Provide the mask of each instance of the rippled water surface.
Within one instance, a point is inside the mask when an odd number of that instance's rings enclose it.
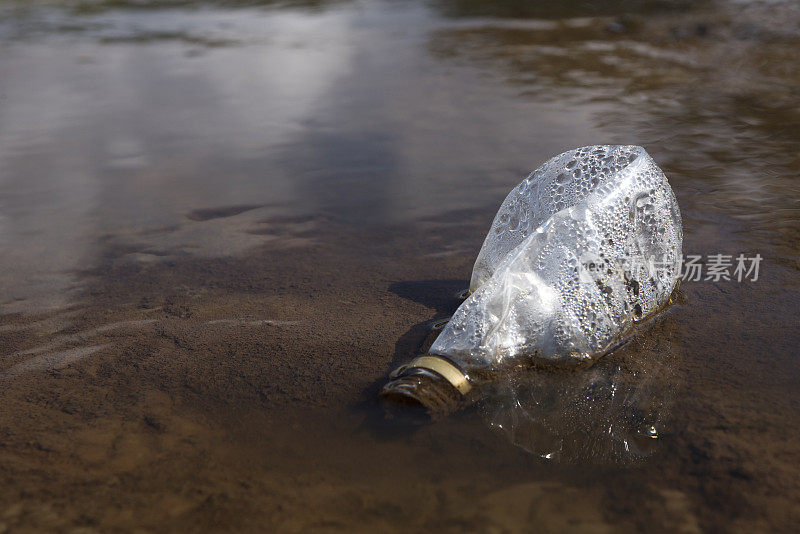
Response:
[[[256,2],[0,0],[0,530],[195,530],[523,532],[792,532],[800,519],[800,419],[797,309],[800,305],[800,7],[795,1],[489,2],[464,0]],[[729,255],[762,256],[758,280],[685,280],[674,307],[638,330],[634,339],[587,371],[520,374],[497,383],[480,403],[446,420],[414,428],[383,416],[375,396],[390,370],[417,354],[456,307],[491,219],[506,193],[544,160],[569,148],[596,143],[642,144],[666,172],[683,212],[686,255]]]

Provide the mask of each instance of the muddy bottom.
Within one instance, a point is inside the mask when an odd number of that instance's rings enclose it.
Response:
[[[800,11],[794,3],[674,2],[579,4],[438,1],[409,3],[177,4],[167,9],[139,2],[0,3],[0,190],[0,532],[217,531],[337,532],[792,532],[800,519],[800,428],[798,334],[800,118],[797,105]],[[567,148],[596,143],[641,143],[666,172],[683,212],[686,255],[699,255],[706,270],[716,254],[731,255],[730,279],[685,280],[671,309],[638,329],[629,342],[587,370],[508,375],[468,408],[431,424],[386,417],[377,396],[391,371],[420,353],[460,303],[476,255],[501,199],[532,169]],[[762,256],[758,278],[738,281],[733,271],[737,254]]]

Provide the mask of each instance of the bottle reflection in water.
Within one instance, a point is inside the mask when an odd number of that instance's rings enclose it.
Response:
[[[658,318],[638,331],[621,349],[597,361],[592,367],[575,372],[552,368],[530,372],[510,371],[484,388],[480,410],[487,422],[517,446],[530,453],[549,460],[560,461],[631,463],[648,456],[654,451],[659,436],[664,430],[668,414],[674,399],[676,361],[680,356],[680,346],[675,340],[677,332],[672,317]]]

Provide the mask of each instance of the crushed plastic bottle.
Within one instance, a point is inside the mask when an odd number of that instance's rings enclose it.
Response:
[[[468,393],[482,372],[519,359],[560,364],[584,362],[610,351],[636,323],[663,308],[678,283],[682,246],[681,217],[677,202],[664,173],[642,147],[598,145],[568,151],[547,161],[510,192],[498,211],[471,273],[470,295],[458,309],[424,356],[397,370],[381,394],[388,399],[420,402],[427,408],[451,406],[459,397],[450,390],[446,402],[432,401],[426,391],[444,394],[432,385],[443,377],[461,396]]]

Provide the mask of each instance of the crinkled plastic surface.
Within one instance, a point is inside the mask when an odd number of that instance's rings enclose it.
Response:
[[[667,302],[678,281],[682,247],[681,217],[677,202],[664,174],[642,147],[601,145],[571,150],[549,160],[511,191],[499,209],[474,266],[471,283],[472,295],[462,304],[431,347],[431,353],[447,356],[466,368],[491,365],[520,355],[554,361],[585,360],[607,351],[636,321],[654,313]]]

